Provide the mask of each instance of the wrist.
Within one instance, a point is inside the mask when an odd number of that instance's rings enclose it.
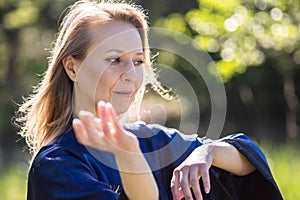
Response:
[[[139,149],[139,152],[134,152],[136,153],[130,152],[124,152],[121,154],[114,155],[120,172],[123,173],[135,173],[133,174],[147,173],[151,172],[151,170],[142,152]]]
[[[202,148],[201,151],[204,152],[200,155],[210,155],[211,161],[211,165],[216,166],[217,166],[218,162],[219,148],[219,142],[217,141],[213,141],[215,142],[203,144],[203,145],[199,147]]]
[[[217,155],[218,147],[217,142],[214,142],[210,144],[210,146],[212,153],[212,164],[213,166],[217,166]]]
[[[227,158],[226,157],[225,155],[224,157],[224,152],[226,152],[226,148],[227,148],[229,144],[222,142],[216,141],[212,143],[212,165],[217,167],[221,167],[222,165],[222,160]]]
[[[140,148],[139,141],[137,137],[129,137],[127,141],[123,142],[125,141],[121,139],[120,138],[117,145],[114,145],[112,153],[117,157],[124,157],[135,154],[139,154],[142,153]]]

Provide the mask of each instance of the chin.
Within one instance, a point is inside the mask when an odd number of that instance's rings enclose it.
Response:
[[[123,114],[128,111],[129,107],[128,106],[126,107],[115,107],[115,112],[116,110],[117,115],[119,115]]]
[[[122,114],[128,111],[129,107],[130,107],[131,101],[124,101],[123,99],[119,98],[115,98],[114,101],[111,102],[113,107],[114,107],[115,110],[118,115]]]

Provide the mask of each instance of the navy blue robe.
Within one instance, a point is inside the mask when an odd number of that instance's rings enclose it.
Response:
[[[67,131],[59,136],[53,141],[42,148],[35,157],[30,169],[28,176],[28,187],[27,200],[73,200],[77,199],[92,200],[102,199],[107,200],[127,199],[125,192],[122,189],[122,185],[119,173],[113,155],[109,153],[85,147],[77,142],[71,125]],[[215,200],[222,199],[265,199],[282,199],[281,195],[271,173],[265,157],[258,147],[244,134],[235,134],[219,139],[233,145],[258,169],[246,176],[236,176],[216,167],[212,166],[210,170],[211,190],[209,194],[202,192],[204,199],[211,199]],[[147,125],[143,123],[134,123],[126,126],[126,129],[134,133],[139,139],[141,149],[152,170],[159,189],[160,199],[165,200],[172,199],[170,185],[173,169],[186,159],[195,148],[210,140],[193,136],[186,136],[180,133],[176,130],[157,125]],[[200,180],[201,189],[203,190],[202,180]]]

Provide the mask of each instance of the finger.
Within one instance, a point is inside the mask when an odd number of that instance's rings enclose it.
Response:
[[[98,108],[97,106],[98,112],[98,116],[101,120],[101,122],[99,122],[100,128],[100,129],[106,136],[110,138],[111,136],[109,126],[107,123],[109,122],[107,118],[106,110],[105,106],[105,102],[104,101],[100,101],[98,104]]]
[[[80,137],[82,135],[83,137],[83,134],[81,134],[82,131],[81,122],[80,120],[76,118],[77,119],[73,119],[72,124],[74,131],[76,137],[79,143],[82,143],[82,141]]]
[[[103,136],[104,134],[103,125],[103,121],[104,119],[102,117],[103,115],[102,110],[104,105],[105,107],[105,102],[103,101],[99,101],[97,105],[97,119],[100,119],[98,120],[97,120],[97,124],[99,129],[102,134]]]
[[[184,194],[181,187],[180,186],[179,191],[180,199],[184,198]]]
[[[83,125],[79,119],[74,119],[72,123],[72,124],[76,138],[77,139],[79,143],[83,144],[86,143],[86,139],[87,133]]]
[[[103,119],[101,117],[101,110],[104,105],[105,107],[105,102],[101,100],[101,102],[100,100],[97,104],[97,116],[99,119]]]
[[[115,119],[114,120],[113,112],[113,108],[111,104],[112,103],[106,103],[105,105],[105,109],[108,122],[107,123],[109,130],[111,134],[116,134],[116,125],[117,123]]]
[[[111,134],[115,134],[117,133],[116,128],[118,128],[119,129],[117,120],[115,116],[114,115],[114,111],[112,106],[111,103],[107,102],[109,103],[106,103],[105,107],[107,115],[108,121],[109,121],[108,123],[110,131]]]
[[[95,118],[93,114],[87,111],[80,111],[79,113],[79,117],[87,133],[86,135],[88,140],[91,138],[92,140],[95,139],[95,132],[96,134],[98,130],[97,125],[95,122]]]
[[[196,200],[200,200],[204,199],[202,197],[199,181],[199,167],[196,165],[192,165],[190,169],[189,179],[191,187],[193,191],[194,195],[196,199]]]
[[[102,121],[100,118],[96,117],[95,116],[94,120],[97,125],[97,129],[98,127],[100,130],[100,125]]]
[[[104,121],[103,117],[104,113],[103,115],[103,107],[105,106],[105,102],[103,101],[99,101],[97,105],[97,117],[99,120],[98,119],[98,124],[101,130],[102,131],[103,131],[102,129],[103,119]]]
[[[98,136],[103,137],[104,135],[104,134],[101,129],[101,125],[102,121],[100,118],[96,117],[95,119],[94,117],[94,123],[95,121],[96,125],[98,132],[97,131],[98,135]]]
[[[186,200],[192,200],[192,195],[189,185],[189,167],[183,167],[181,170],[180,180],[180,184]]]
[[[99,115],[101,119],[101,124],[100,122],[101,128],[101,129],[104,134],[108,139],[107,142],[111,143],[109,144],[116,147],[115,142],[116,144],[116,139],[117,139],[115,134],[115,130],[111,121],[110,122],[109,112],[108,114],[107,104],[102,101],[100,101],[99,104],[100,106],[99,111]]]
[[[171,182],[171,189],[172,195],[174,200],[178,200],[180,199],[179,188],[180,187],[179,182],[179,177],[180,173],[179,173],[180,171],[175,169],[173,175]]]
[[[202,180],[205,192],[208,193],[210,192],[210,187],[211,189],[210,184],[209,169],[209,168],[205,166],[205,167],[200,168],[200,172],[202,177]]]

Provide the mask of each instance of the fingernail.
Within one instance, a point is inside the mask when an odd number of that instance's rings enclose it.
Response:
[[[205,193],[208,194],[209,192],[209,187],[206,186],[205,189]]]
[[[105,102],[101,100],[101,101],[98,102],[98,106],[104,106],[105,104]]]
[[[76,118],[76,119],[73,120],[73,123],[76,124],[76,125],[81,123],[81,121],[80,120]]]
[[[109,102],[107,102],[106,105],[108,107],[112,107],[112,104]]]

